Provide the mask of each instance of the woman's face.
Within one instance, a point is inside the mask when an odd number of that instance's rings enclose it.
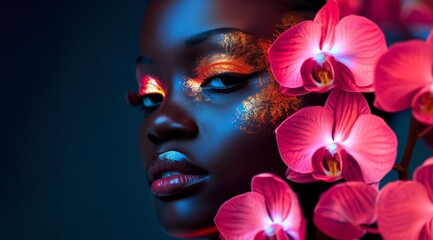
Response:
[[[187,238],[192,237],[216,236],[213,219],[220,205],[231,197],[249,191],[251,178],[258,173],[271,172],[284,177],[286,167],[280,159],[273,131],[281,121],[301,107],[305,99],[280,95],[267,61],[267,50],[282,24],[289,25],[301,19],[299,15],[289,14],[275,1],[271,4],[266,0],[158,0],[151,1],[144,17],[141,42],[141,56],[137,61],[137,79],[139,83],[139,95],[143,104],[144,114],[140,132],[142,157],[151,188],[154,203],[160,223],[170,235]]]

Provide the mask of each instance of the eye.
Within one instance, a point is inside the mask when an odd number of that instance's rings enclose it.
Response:
[[[203,82],[201,85],[202,88],[211,90],[219,92],[229,92],[237,90],[240,87],[244,84],[247,79],[253,75],[254,74],[242,74],[231,72],[224,72],[226,73],[222,73],[212,76]]]
[[[160,105],[163,99],[163,95],[158,93],[150,93],[152,94],[147,94],[142,96],[141,101],[142,109],[145,110],[149,111],[152,110]]]

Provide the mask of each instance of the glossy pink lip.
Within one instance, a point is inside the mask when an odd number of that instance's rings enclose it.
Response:
[[[173,175],[175,176],[171,176],[159,179],[153,182],[151,186],[151,190],[154,195],[159,196],[165,196],[181,192],[182,190],[195,184],[199,182],[205,178],[205,176],[201,175]]]
[[[206,178],[207,174],[204,170],[192,164],[190,160],[183,154],[174,150],[170,150],[157,155],[150,164],[147,172],[148,178],[151,182],[151,190],[154,196],[163,197],[173,195],[181,192],[200,182]]]

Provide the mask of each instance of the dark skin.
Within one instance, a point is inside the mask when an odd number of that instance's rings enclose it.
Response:
[[[133,97],[133,103],[144,102],[144,116],[140,131],[143,162],[146,170],[158,161],[156,155],[173,149],[187,156],[189,163],[198,168],[205,177],[199,184],[164,196],[153,194],[153,201],[161,225],[168,234],[181,238],[193,238],[198,237],[219,238],[213,220],[221,204],[234,196],[250,191],[251,178],[258,173],[269,172],[284,178],[286,167],[279,155],[273,131],[285,117],[307,104],[314,104],[315,98],[291,98],[279,95],[278,88],[268,67],[266,56],[267,47],[275,37],[275,33],[283,18],[289,16],[305,20],[314,16],[313,12],[292,12],[278,1],[256,0],[217,1],[213,0],[159,0],[150,2],[145,14],[142,31],[140,54],[144,56],[137,64],[137,81],[149,76],[157,80],[157,87],[141,86],[140,93]],[[326,186],[321,184],[309,184],[299,185],[291,183],[292,188],[297,191],[307,219],[311,221],[312,211],[319,194]],[[308,239],[314,238],[314,228],[308,230]],[[272,112],[266,109],[280,109]]]

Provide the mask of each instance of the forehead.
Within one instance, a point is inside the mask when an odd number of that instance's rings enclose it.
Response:
[[[235,28],[259,38],[271,38],[277,25],[286,11],[282,7],[277,4],[280,0],[151,0],[145,13],[142,30],[141,48],[148,48],[156,44],[159,46],[171,46],[181,44],[189,37],[200,33],[219,28]]]

